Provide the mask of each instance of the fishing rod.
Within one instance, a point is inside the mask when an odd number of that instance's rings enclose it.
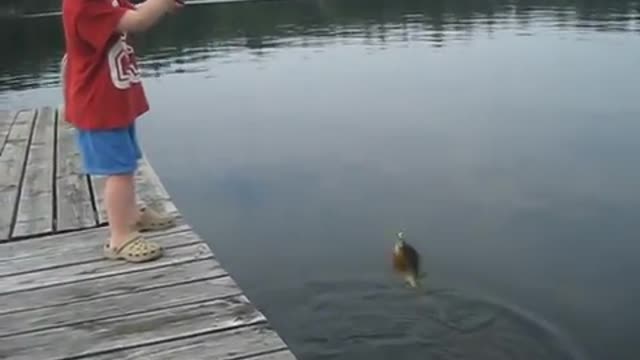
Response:
[[[258,1],[256,0],[175,0],[179,3],[184,6],[205,5],[218,4],[239,2],[243,2]],[[16,14],[14,18],[35,18],[46,17],[61,16],[63,11],[57,10],[59,11],[42,12],[38,13],[26,14]]]

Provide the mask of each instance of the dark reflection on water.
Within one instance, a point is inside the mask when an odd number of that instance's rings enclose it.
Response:
[[[440,1],[403,0],[397,1],[373,0],[368,2],[356,1],[303,0],[289,1],[267,0],[254,3],[249,6],[234,3],[209,5],[195,5],[182,16],[170,19],[168,24],[141,38],[139,45],[149,75],[160,76],[165,73],[206,71],[197,67],[191,68],[185,64],[228,55],[240,49],[250,49],[254,56],[268,56],[270,49],[278,48],[327,46],[352,40],[371,45],[417,41],[426,41],[437,47],[446,46],[447,42],[464,41],[503,29],[517,29],[522,36],[531,35],[532,28],[567,29],[589,31],[639,31],[637,3],[629,1],[569,1],[553,5],[539,1],[472,1],[466,0]],[[0,41],[1,48],[14,50],[5,53],[0,61],[0,89],[22,89],[37,86],[55,86],[59,81],[53,72],[57,71],[63,40],[58,16],[52,16],[22,19],[18,16],[1,20],[0,29],[4,35]],[[59,1],[33,1],[21,2],[12,1],[5,3],[5,13],[12,14],[47,12],[58,9]]]
[[[594,359],[637,360],[640,286],[633,276],[640,272],[638,230],[640,170],[633,155],[640,153],[640,102],[639,2],[628,1],[515,1],[349,0],[319,1],[294,0],[192,6],[154,31],[136,39],[147,77],[146,84],[153,111],[140,123],[145,148],[180,209],[203,237],[209,239],[218,257],[302,359],[385,360],[389,359],[558,360]],[[14,18],[0,19],[2,55],[0,59],[0,108],[60,102],[57,66],[63,50],[59,17]],[[394,233],[401,227],[424,254],[428,295],[405,290],[387,271]],[[57,2],[25,2],[16,12],[54,11]]]

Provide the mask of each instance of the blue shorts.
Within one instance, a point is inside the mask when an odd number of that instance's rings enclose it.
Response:
[[[84,168],[86,173],[92,175],[104,175],[102,176],[115,175],[132,174],[137,170],[138,162],[142,155],[137,140],[135,123],[128,127],[111,130],[89,131],[84,131],[76,128],[76,139],[82,159]]]

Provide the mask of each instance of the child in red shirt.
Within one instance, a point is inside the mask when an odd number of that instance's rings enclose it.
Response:
[[[148,0],[137,7],[127,0],[63,0],[63,23],[66,48],[66,54],[63,60],[63,84],[66,120],[75,126],[77,143],[82,157],[85,170],[88,174],[107,176],[104,195],[111,237],[104,247],[105,256],[114,259],[123,259],[135,262],[152,260],[162,256],[162,247],[142,237],[141,231],[160,229],[175,225],[173,219],[159,214],[148,208],[137,209],[134,176],[141,155],[135,131],[135,120],[149,110],[133,48],[127,42],[127,33],[145,31],[161,19],[164,14],[174,11],[183,4],[172,0]]]

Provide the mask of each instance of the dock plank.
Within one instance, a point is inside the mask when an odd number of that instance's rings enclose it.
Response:
[[[156,173],[150,165],[147,158],[143,156],[136,173],[136,188],[141,202],[159,211],[176,216],[180,216],[179,211],[171,200],[170,196]]]
[[[16,113],[14,112],[4,110],[0,110],[0,157],[4,148],[5,142],[7,138],[14,121]]]
[[[212,333],[144,347],[111,353],[96,357],[95,360],[126,360],[130,359],[169,360],[179,359],[200,360],[210,359],[221,360],[251,359],[262,360],[296,360],[292,356],[286,357],[269,357],[281,352],[286,345],[274,331],[266,324],[259,324],[248,327],[243,327],[221,332]],[[269,355],[261,355],[266,353]]]
[[[219,298],[239,295],[243,293],[234,281],[228,276],[208,280],[178,284],[169,287],[152,289],[148,291],[140,292],[125,293],[118,295],[98,298],[93,300],[75,302],[55,307],[48,307],[32,311],[13,313],[0,315],[0,337],[47,330],[59,327],[68,327],[79,324],[119,316],[130,315],[157,310],[167,309],[185,304],[191,304]],[[101,288],[101,282],[96,282],[89,285],[92,287]]]
[[[16,209],[20,185],[23,175],[23,171],[33,124],[33,120],[36,114],[36,110],[18,112],[4,145],[4,149],[0,158],[0,241],[9,239]]]
[[[282,339],[270,326],[265,316],[252,304],[232,277],[221,265],[209,246],[186,223],[145,156],[136,175],[137,195],[142,203],[178,217],[178,227],[145,234],[165,247],[165,256],[154,261],[137,264],[104,259],[101,248],[109,236],[106,219],[102,197],[103,180],[84,175],[72,127],[65,121],[63,107],[44,107],[38,110],[12,112],[0,111],[0,359],[78,359],[82,358],[109,359],[172,359],[177,358],[231,360],[296,360]]]
[[[8,124],[12,123],[13,119],[12,111],[0,109],[0,127],[4,125],[4,124]]]
[[[43,107],[39,111],[35,120],[34,131],[30,146],[20,198],[18,204],[18,212],[15,226],[11,238],[50,232],[53,230],[53,201],[54,149],[55,111],[50,107]]]
[[[228,275],[218,262],[205,260],[188,262],[162,267],[158,267],[130,273],[122,273],[100,279],[100,286],[92,286],[92,280],[75,282],[56,286],[36,289],[28,292],[28,296],[23,292],[15,292],[2,296],[2,307],[0,307],[0,315],[3,315],[45,308],[54,308],[84,301],[88,301],[106,297],[148,291],[160,288],[172,286],[181,283],[200,281]]]
[[[139,163],[139,167],[135,175],[136,187],[136,191],[138,198],[138,203],[146,205],[158,211],[163,212],[180,218],[180,213],[172,201],[170,196],[160,181],[158,176],[150,165],[145,156]],[[92,186],[95,201],[99,224],[107,224],[108,220],[106,210],[103,193],[105,185],[105,177],[95,176],[91,176],[90,179]]]
[[[88,228],[97,225],[87,177],[83,172],[80,154],[77,149],[74,136],[74,128],[66,122],[63,108],[59,108],[57,132],[57,170],[56,179],[57,201],[57,212],[56,227],[57,231]]]
[[[17,292],[24,292],[41,288],[56,286],[82,281],[92,280],[97,281],[106,277],[135,272],[185,263],[203,259],[210,259],[214,262],[212,253],[204,243],[197,243],[192,245],[188,245],[166,249],[164,257],[154,261],[132,265],[122,261],[117,261],[104,260],[81,263],[71,266],[62,267],[4,277],[0,277],[0,296]],[[99,246],[95,249],[99,251]]]
[[[259,355],[255,357],[251,357],[242,360],[297,360],[296,358],[291,351],[287,348],[288,349],[283,349],[279,351],[267,354]]]
[[[267,320],[248,300],[244,295],[213,300],[202,303],[193,304],[132,315],[126,315],[66,326],[59,327],[54,329],[0,338],[0,354],[14,360],[28,359],[33,360],[45,359],[50,360],[72,357],[97,355],[109,351],[126,349],[229,329],[263,323]]]
[[[99,228],[63,234],[58,234],[29,240],[29,244],[18,242],[11,242],[0,245],[0,276],[17,275],[26,272],[34,272],[88,262],[102,260],[101,246],[108,237],[107,228]],[[175,228],[148,234],[148,238],[153,238],[165,247],[172,247],[198,243],[202,241],[192,232],[186,230],[190,229],[186,224]]]
[[[105,187],[106,177],[100,176],[90,176],[90,181],[92,189],[94,201],[96,208],[97,215],[98,219],[98,224],[102,225],[108,223],[108,220],[106,208],[104,201],[104,191]]]

